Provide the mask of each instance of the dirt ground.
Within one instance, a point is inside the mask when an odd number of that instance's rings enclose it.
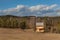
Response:
[[[22,31],[19,29],[12,29],[0,28],[0,40],[60,40],[60,34],[50,33],[40,33],[32,32],[28,31],[30,32],[26,31]]]

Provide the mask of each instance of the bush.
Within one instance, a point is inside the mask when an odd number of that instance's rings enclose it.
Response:
[[[26,23],[25,22],[21,22],[20,25],[21,25],[20,28],[24,30],[25,28],[26,30]]]

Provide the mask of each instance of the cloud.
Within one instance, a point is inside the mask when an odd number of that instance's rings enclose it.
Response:
[[[0,15],[10,15],[23,16],[60,16],[60,10],[57,9],[58,5],[56,4],[52,4],[54,5],[42,5],[30,6],[31,7],[24,5],[17,5],[17,7],[7,9],[3,10],[0,10]]]
[[[50,6],[44,5],[39,5],[30,7],[30,8],[32,11],[39,10],[47,10],[55,8],[57,5],[58,4],[55,4]]]

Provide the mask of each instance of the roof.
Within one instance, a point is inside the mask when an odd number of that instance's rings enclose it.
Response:
[[[36,22],[36,25],[44,25],[44,22]]]

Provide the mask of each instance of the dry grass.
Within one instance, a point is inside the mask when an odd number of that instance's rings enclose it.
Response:
[[[30,32],[27,31],[23,32],[22,30],[18,29],[12,29],[0,28],[0,40],[60,40],[60,34],[56,34],[48,33],[42,33]]]

